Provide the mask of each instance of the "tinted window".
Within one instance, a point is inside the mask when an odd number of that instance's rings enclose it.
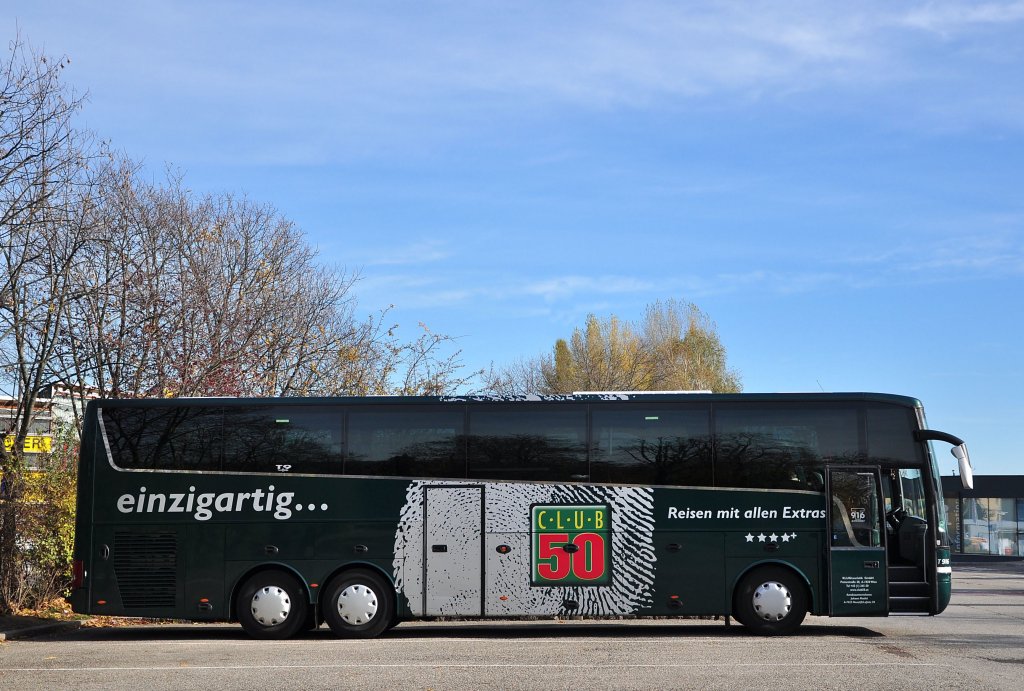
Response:
[[[867,408],[868,452],[871,462],[886,465],[924,465],[922,445],[914,440],[913,431],[916,427],[912,409],[895,406],[879,406]]]
[[[474,410],[470,411],[469,476],[476,479],[491,479],[580,482],[587,480],[586,435],[586,411],[584,407],[533,408],[519,407],[514,409],[488,410]]]
[[[161,407],[106,407],[102,409],[105,431],[115,465],[128,469],[171,469],[201,471],[220,470],[223,426],[222,408],[218,407]]]
[[[599,409],[595,408],[592,414],[592,450],[590,470],[592,481],[597,482],[699,486],[712,484],[711,448],[709,426],[709,412],[705,410],[627,409]]]
[[[449,478],[464,478],[466,473],[463,428],[464,415],[460,410],[438,411],[415,411],[397,409],[375,412],[350,412],[348,423],[348,451],[345,467],[346,474]]]
[[[331,473],[342,474],[341,438],[343,421],[341,411],[312,406],[247,406],[238,408],[230,407],[225,410],[224,437],[224,470],[250,472]]]
[[[778,405],[764,406],[720,406],[715,407],[716,454],[715,467],[715,484],[719,486],[762,488],[823,490],[823,463],[855,463],[862,457],[859,453],[858,414],[856,409],[818,406],[811,408],[803,408]]]

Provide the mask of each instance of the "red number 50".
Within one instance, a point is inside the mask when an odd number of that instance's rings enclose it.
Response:
[[[605,571],[605,544],[603,535],[595,533],[582,533],[575,536],[571,543],[578,548],[570,553],[563,548],[569,543],[568,533],[543,533],[539,535],[538,573],[544,580],[563,580],[570,574],[581,580],[592,580],[602,577]]]
[[[575,576],[583,580],[591,580],[603,577],[605,570],[605,544],[603,535],[595,533],[583,533],[576,536],[573,542],[579,549],[572,556],[572,571]]]

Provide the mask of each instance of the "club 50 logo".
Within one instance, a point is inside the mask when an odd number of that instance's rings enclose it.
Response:
[[[533,505],[531,509],[532,555],[532,586],[558,586],[579,585],[588,586],[608,585],[611,581],[611,508],[606,505]]]

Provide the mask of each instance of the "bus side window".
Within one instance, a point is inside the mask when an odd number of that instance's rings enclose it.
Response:
[[[143,406],[124,405],[103,408],[103,422],[114,463],[120,468],[204,471],[220,470],[222,446],[223,414],[221,406]]]
[[[899,473],[903,508],[909,515],[923,518],[927,516],[927,504],[924,487],[924,480],[920,469],[900,469]]]
[[[345,466],[345,475],[393,476],[460,479],[466,476],[464,432],[464,413],[460,410],[412,410],[389,407],[388,411],[350,412],[348,422],[348,448]]]
[[[341,444],[342,414],[340,410],[314,406],[245,406],[227,408],[225,412],[224,439],[225,444],[224,471],[342,474]]]
[[[590,479],[594,482],[695,486],[711,486],[712,480],[710,429],[710,417],[708,409],[625,409],[593,410],[591,421],[592,436],[591,447]]]
[[[581,482],[589,478],[586,443],[586,408],[568,406],[547,410],[519,405],[514,408],[470,410],[469,477],[475,479]]]
[[[736,405],[720,404],[715,407],[715,485],[722,486],[821,491],[821,484],[814,481],[825,463],[853,463],[861,460],[858,430],[858,410],[851,406],[801,408],[781,405]]]

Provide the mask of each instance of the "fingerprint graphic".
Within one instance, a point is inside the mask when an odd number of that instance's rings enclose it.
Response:
[[[473,487],[483,488],[483,536],[477,528],[467,532],[465,519],[446,521],[433,516],[435,509],[427,510],[432,517],[424,521],[426,488],[450,485],[466,486],[464,482],[415,481],[409,484],[395,537],[394,577],[398,589],[408,600],[413,613],[426,614],[424,571],[425,545],[443,543],[457,549],[468,547],[471,557],[450,567],[459,571],[454,575],[430,569],[427,586],[432,613],[480,614],[480,602],[460,600],[453,591],[450,605],[437,605],[436,592],[448,593],[452,582],[470,582],[475,576],[477,549],[483,549],[483,611],[489,615],[543,615],[566,613],[564,602],[573,601],[579,605],[572,613],[590,615],[630,615],[651,604],[656,562],[653,544],[654,517],[653,492],[650,488],[504,483],[481,483]],[[607,505],[611,508],[612,580],[607,586],[531,586],[531,506],[535,504],[566,505]],[[479,491],[446,495],[457,500],[462,496],[472,506],[443,508],[438,515],[448,513],[463,517],[479,511]],[[448,594],[442,594],[441,598],[447,604]],[[501,554],[499,546],[509,550]]]

